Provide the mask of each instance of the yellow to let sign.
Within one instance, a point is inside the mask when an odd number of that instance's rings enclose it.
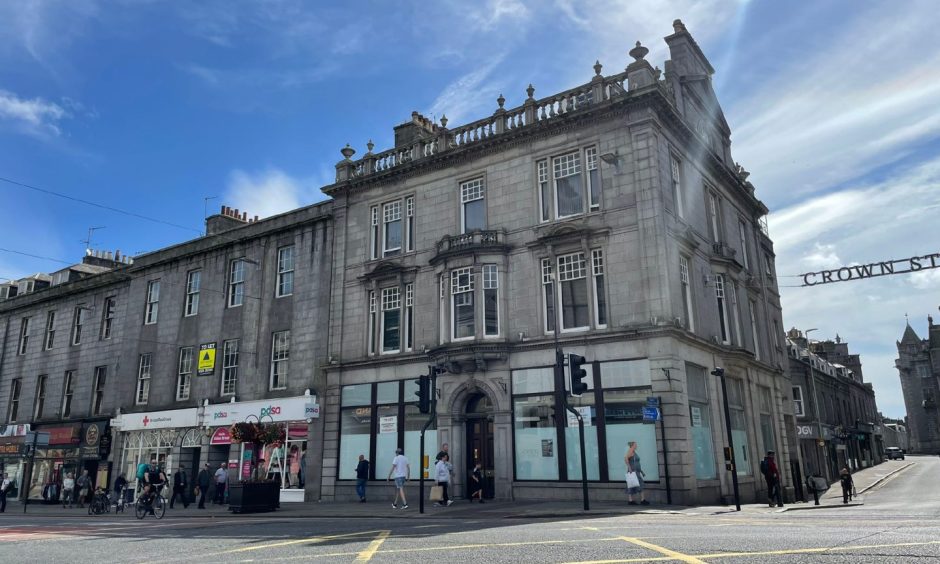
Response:
[[[216,353],[216,343],[208,343],[206,344],[201,344],[200,347],[197,368],[198,375],[210,375],[214,373]]]

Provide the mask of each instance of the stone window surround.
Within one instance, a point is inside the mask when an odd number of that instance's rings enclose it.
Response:
[[[567,225],[562,228],[573,229],[564,233],[550,234],[535,242],[531,247],[536,252],[535,260],[538,271],[540,324],[544,335],[552,335],[554,331],[549,329],[546,307],[542,267],[544,259],[550,259],[554,273],[557,269],[558,257],[578,252],[583,252],[589,269],[593,250],[599,249],[604,253],[605,261],[609,261],[608,248],[608,230],[577,230]],[[592,278],[588,284],[588,296],[590,325],[586,328],[570,329],[560,329],[560,333],[571,332],[581,332],[593,330],[602,330],[615,325],[612,319],[609,295],[609,284],[605,284],[605,289],[608,293],[606,301],[607,311],[607,325],[597,326],[596,295],[596,287]]]
[[[415,192],[410,192],[391,198],[382,198],[367,203],[369,227],[369,249],[367,261],[381,260],[414,252],[416,235],[415,230],[416,215],[415,204]],[[386,249],[386,224],[391,221],[401,221],[401,247]],[[393,212],[397,209],[397,214],[388,215],[387,206],[397,204],[397,208],[390,208]],[[387,217],[393,217],[398,219],[387,220]]]
[[[533,154],[532,159],[534,168],[533,173],[538,219],[536,224],[547,224],[582,217],[591,213],[599,212],[602,208],[603,190],[598,190],[598,202],[593,202],[591,198],[591,189],[590,170],[600,170],[599,164],[600,142],[599,138],[594,138],[571,144],[566,148],[558,148]],[[582,211],[571,215],[559,216],[556,179],[556,160],[576,153],[579,157],[578,174],[582,175],[581,187]],[[547,209],[545,207],[543,188],[544,182],[548,184],[546,188],[550,192],[551,200]],[[589,158],[590,150],[594,150],[595,158]],[[598,172],[597,182],[602,186],[602,180]],[[545,217],[544,211],[548,211],[548,218]],[[589,168],[589,164],[593,164],[593,168]]]
[[[363,294],[367,318],[364,347],[367,356],[376,356],[396,354],[411,352],[415,346],[413,335],[409,348],[405,348],[407,331],[414,335],[412,327],[405,327],[405,308],[408,302],[407,298],[408,286],[412,287],[411,307],[414,308],[414,291],[418,269],[413,267],[403,267],[396,263],[391,262],[383,264],[386,268],[380,267],[362,278],[363,283]],[[400,321],[400,345],[399,350],[382,353],[381,316],[382,312],[382,289],[396,287],[400,288],[400,299],[402,307],[402,313]],[[374,302],[370,302],[370,295],[374,297]],[[416,317],[412,311],[412,320]]]
[[[508,257],[500,253],[480,253],[472,257],[462,257],[451,261],[435,271],[435,286],[440,288],[439,309],[439,344],[472,342],[505,338],[503,325],[500,320],[504,319],[504,295],[498,287],[488,289],[497,291],[497,318],[500,331],[496,334],[486,334],[485,319],[485,290],[484,266],[496,266],[497,285],[503,285],[508,278]],[[452,273],[465,268],[470,268],[473,278],[474,310],[474,333],[473,337],[453,338],[453,324],[454,298],[452,282]]]

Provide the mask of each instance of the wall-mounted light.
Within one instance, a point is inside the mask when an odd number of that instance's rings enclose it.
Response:
[[[619,164],[620,158],[619,154],[615,151],[616,152],[608,152],[600,155],[600,159],[607,164],[612,166],[616,166]]]

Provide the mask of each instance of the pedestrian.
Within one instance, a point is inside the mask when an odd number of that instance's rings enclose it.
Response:
[[[854,482],[850,471],[847,466],[844,466],[840,472],[840,479],[843,496],[843,503],[846,504],[852,500]]]
[[[118,505],[120,502],[128,483],[124,473],[122,471],[116,479],[114,483],[113,488],[115,495],[115,505]]]
[[[224,497],[228,476],[228,474],[223,461],[216,471],[214,476],[215,478],[215,483],[216,487],[214,503],[220,504],[224,504]]]
[[[86,468],[77,480],[76,485],[79,491],[79,507],[83,508],[89,494],[90,493],[91,481],[88,470]]]
[[[174,473],[173,488],[172,496],[170,502],[170,508],[173,508],[175,500],[179,496],[185,508],[188,508],[189,503],[188,494],[188,480],[185,471],[181,468]]]
[[[6,473],[2,473],[0,476],[0,513],[5,512],[7,501],[7,495],[8,491],[11,487],[12,481]]]
[[[197,477],[197,486],[199,498],[198,507],[200,509],[205,509],[205,499],[211,482],[210,467],[209,463],[205,463],[203,469],[201,469]]]
[[[356,469],[356,492],[360,500],[360,503],[366,503],[366,487],[369,475],[370,463],[363,454],[360,454],[358,458],[358,463]]]
[[[483,478],[482,465],[478,460],[470,473],[471,483],[471,495],[469,500],[472,503],[476,497],[480,503],[484,503],[483,496]]]
[[[634,495],[638,495],[640,500],[640,505],[649,505],[649,501],[645,500],[644,487],[644,480],[645,474],[642,469],[640,457],[637,453],[637,443],[634,441],[630,441],[624,459],[625,460],[628,501],[628,505],[638,505],[634,500]]]
[[[438,506],[450,506],[454,501],[449,499],[448,488],[452,471],[452,467],[449,462],[449,455],[445,452],[441,458],[435,463],[435,477],[438,485],[442,487],[442,500],[434,504]]]
[[[403,450],[398,448],[386,481],[391,480],[393,473],[395,478],[396,495],[392,507],[398,509],[398,499],[401,498],[403,510],[408,508],[404,487],[410,474],[410,464],[407,458],[403,454]]]
[[[443,443],[442,446],[441,451],[436,455],[435,462],[440,461],[445,455],[449,457],[449,447],[448,443]]]
[[[67,507],[71,509],[72,505],[73,493],[75,485],[75,481],[71,472],[67,473],[63,479],[62,490],[62,504],[63,508]]]
[[[775,460],[775,451],[769,450],[760,465],[760,470],[764,477],[767,486],[769,507],[774,507],[775,503],[779,507],[783,507],[783,504],[780,489],[780,476],[778,467]]]

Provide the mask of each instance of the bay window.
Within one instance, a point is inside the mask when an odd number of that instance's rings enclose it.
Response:
[[[496,265],[483,265],[483,287],[484,319],[484,336],[499,336],[499,308],[498,291],[499,287],[498,274],[498,270]]]
[[[452,340],[470,339],[475,336],[474,295],[474,275],[470,267],[453,270],[451,274],[451,296]]]

